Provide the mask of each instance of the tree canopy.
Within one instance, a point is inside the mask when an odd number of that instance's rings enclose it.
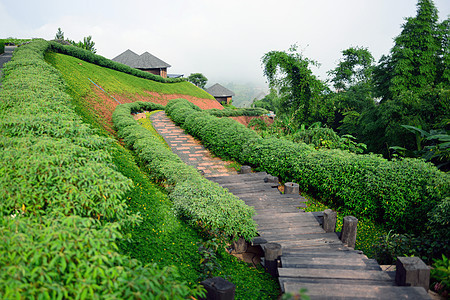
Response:
[[[191,73],[187,78],[187,80],[195,85],[200,88],[204,89],[206,84],[208,80],[202,73]]]
[[[280,102],[281,112],[294,115],[298,123],[307,122],[312,113],[312,109],[314,98],[319,97],[321,91],[325,88],[323,83],[314,76],[308,65],[315,65],[315,62],[304,57],[297,52],[297,46],[293,45],[287,52],[283,51],[271,51],[265,54],[262,58],[263,70],[265,76],[268,80],[270,87],[276,89],[280,95]]]

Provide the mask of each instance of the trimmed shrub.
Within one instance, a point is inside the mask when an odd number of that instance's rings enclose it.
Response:
[[[226,108],[221,110],[219,109],[212,109],[206,110],[208,113],[214,116],[219,117],[228,117],[247,116],[261,116],[265,114],[269,114],[267,110],[262,108],[238,108],[234,109],[228,108]]]
[[[184,114],[190,114],[181,125],[185,130],[198,138],[218,156],[234,159],[244,164],[250,164],[284,180],[297,182],[302,190],[315,193],[335,206],[351,210],[357,214],[385,224],[390,228],[403,232],[424,232],[428,230],[426,226],[428,219],[427,214],[450,194],[450,175],[440,171],[431,164],[418,159],[406,159],[389,161],[377,155],[358,155],[341,150],[315,149],[305,144],[273,138],[264,139],[257,136],[255,132],[230,119],[221,119],[184,110]],[[186,106],[177,105],[169,115],[177,115],[177,111]]]
[[[142,127],[132,118],[131,112],[139,108],[142,102],[118,105],[113,115],[113,121],[118,132],[118,136],[122,138],[126,144],[132,148],[145,163],[154,179],[164,182],[169,185],[169,196],[173,201],[176,214],[185,219],[194,226],[213,231],[219,231],[229,237],[235,238],[241,236],[248,240],[256,236],[256,225],[252,219],[255,210],[247,205],[241,200],[219,186],[202,177],[195,168],[186,164],[175,154],[164,145],[153,132]],[[192,114],[199,113],[193,104],[184,99],[170,101],[166,108],[167,111],[177,111],[190,109]]]
[[[123,197],[130,187],[132,181],[116,171],[110,155],[112,140],[98,135],[93,129],[83,123],[71,106],[69,96],[64,93],[65,86],[57,71],[42,59],[49,44],[42,40],[36,40],[16,49],[12,59],[4,68],[3,86],[0,90],[0,182],[0,234],[2,241],[0,248],[0,298],[43,298],[47,299],[86,298],[184,299],[202,294],[200,287],[179,281],[179,277],[174,269],[161,269],[154,265],[144,265],[119,253],[116,242],[124,238],[120,232],[121,225],[134,226],[141,218],[128,210]]]

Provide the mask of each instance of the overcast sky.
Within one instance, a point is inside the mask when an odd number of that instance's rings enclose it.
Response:
[[[326,72],[334,68],[341,57],[341,51],[352,46],[366,46],[377,60],[393,47],[393,40],[400,32],[405,17],[415,16],[417,0],[231,0],[224,1],[212,0],[110,0],[106,1],[88,0],[0,0],[0,38],[14,37],[19,38],[39,37],[52,40],[59,26],[67,38],[77,41],[91,34],[98,54],[111,59],[129,48],[139,54],[147,51],[172,65],[168,72],[188,75],[199,71],[209,79],[208,86],[218,81],[240,83],[253,82],[261,85],[265,84],[261,64],[261,56],[272,50],[287,50],[292,44],[297,43],[305,56],[320,63],[321,67],[312,71],[322,79],[326,79]],[[450,14],[450,0],[434,0],[441,21]]]

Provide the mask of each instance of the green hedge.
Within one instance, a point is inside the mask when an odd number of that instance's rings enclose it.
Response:
[[[141,217],[129,212],[122,196],[130,189],[131,180],[116,171],[109,152],[113,141],[109,138],[98,136],[94,130],[83,123],[73,110],[63,82],[58,72],[44,61],[43,56],[49,45],[44,40],[37,40],[16,49],[12,59],[4,68],[3,86],[0,90],[0,194],[2,200],[0,207],[0,270],[0,298],[59,298],[140,298],[184,299],[190,295],[199,295],[199,288],[180,281],[174,269],[161,269],[154,265],[144,266],[139,262],[119,253],[116,241],[124,239],[120,229],[122,224],[135,225]]]
[[[230,237],[243,236],[247,241],[256,236],[256,225],[252,219],[254,209],[245,205],[243,201],[226,191],[217,184],[202,177],[195,168],[186,164],[175,154],[166,147],[158,138],[156,134],[142,127],[132,118],[131,113],[140,110],[150,110],[147,102],[134,102],[136,103],[118,105],[113,115],[113,121],[119,136],[124,140],[126,144],[133,148],[137,154],[146,164],[154,179],[166,182],[169,186],[169,195],[174,204],[175,213],[185,219],[194,226],[210,230],[217,230]],[[169,107],[174,107],[180,101],[174,100],[168,103],[174,103]],[[196,111],[190,101],[188,104],[192,111]],[[156,110],[162,107],[152,103]]]
[[[229,118],[219,118],[211,115],[206,111],[198,112],[198,110],[190,108],[193,106],[186,100],[183,99],[169,102],[166,108],[166,112],[175,122],[183,127],[190,134],[202,140],[203,144],[214,151],[220,157],[236,159],[243,150],[245,146],[244,141],[261,138],[255,132],[247,128],[243,125]]]
[[[219,117],[228,117],[247,116],[261,116],[265,114],[269,114],[267,110],[262,108],[240,108],[232,109],[230,108],[226,108],[221,110],[219,109],[215,109],[205,110],[209,113],[214,116]]]
[[[159,82],[164,83],[174,83],[186,80],[182,78],[164,78],[160,76],[156,75],[137,69],[128,66],[111,60],[99,55],[95,54],[90,51],[71,45],[63,45],[59,43],[54,41],[49,42],[50,50],[52,51],[72,56],[77,58],[97,65],[103,67],[126,73],[135,76]]]
[[[358,214],[386,224],[390,228],[400,231],[415,232],[422,232],[432,229],[427,225],[429,214],[450,192],[450,175],[439,171],[433,165],[417,159],[406,159],[389,161],[377,155],[359,155],[339,150],[316,150],[306,144],[272,138],[259,138],[255,132],[230,119],[220,119],[204,113],[186,109],[190,105],[178,103],[172,110],[168,109],[169,115],[184,120],[176,114],[181,112],[186,115],[184,123],[178,123],[188,132],[202,140],[203,144],[219,156],[234,159],[244,164],[255,166],[284,180],[297,182],[302,190],[315,193],[332,203],[336,207],[343,207],[351,210]]]
[[[0,41],[0,54],[3,54],[5,50],[5,43],[2,41]]]

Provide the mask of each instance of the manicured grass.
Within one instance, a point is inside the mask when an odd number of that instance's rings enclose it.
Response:
[[[48,52],[45,56],[46,61],[50,63],[58,69],[63,75],[65,81],[71,87],[76,87],[76,90],[80,97],[86,97],[92,94],[93,83],[88,78],[104,89],[108,93],[112,95],[120,94],[127,97],[135,101],[140,100],[139,96],[145,97],[149,96],[148,92],[154,92],[164,94],[175,94],[188,95],[200,98],[211,99],[215,99],[203,90],[188,82],[170,83],[171,84],[157,82],[137,77],[110,69],[101,67],[78,59],[73,57],[57,53]]]

